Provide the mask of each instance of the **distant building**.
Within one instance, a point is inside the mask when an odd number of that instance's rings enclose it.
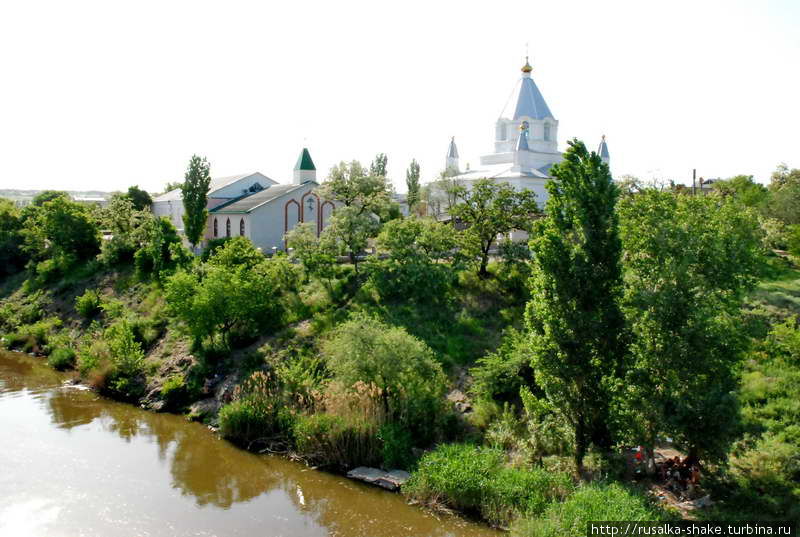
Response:
[[[477,180],[485,178],[506,182],[518,190],[531,190],[536,193],[538,205],[543,208],[548,196],[545,186],[550,179],[549,171],[552,166],[562,160],[562,154],[558,149],[558,122],[532,77],[533,69],[527,59],[521,70],[522,74],[508,102],[495,123],[494,152],[480,156],[480,165],[471,169],[461,170],[459,163],[459,155],[454,138],[450,140],[445,163],[445,168],[455,181],[468,188]],[[610,154],[604,135],[597,150],[605,164],[610,164]]]
[[[258,172],[228,177],[212,179],[208,196],[209,215],[204,240],[237,236],[246,236],[267,254],[274,248],[285,249],[284,234],[302,222],[312,222],[318,234],[324,229],[335,207],[332,202],[322,201],[313,190],[320,185],[316,182],[316,169],[308,149],[303,148],[294,167],[292,183],[282,184]],[[182,234],[184,209],[180,189],[176,189],[155,198],[152,205],[153,214],[167,217]]]
[[[86,205],[97,205],[101,207],[105,207],[109,204],[109,200],[103,197],[95,196],[74,196],[73,194],[72,199],[74,202]]]

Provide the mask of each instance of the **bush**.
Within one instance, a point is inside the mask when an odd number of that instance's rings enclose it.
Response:
[[[441,503],[451,508],[479,514],[493,524],[507,524],[520,515],[535,515],[543,512],[548,503],[564,499],[574,487],[569,474],[548,472],[542,469],[522,470],[504,467],[505,457],[501,449],[481,448],[464,444],[442,445],[421,459],[417,469],[403,488],[403,492],[412,499],[428,504]]]
[[[99,294],[93,290],[86,290],[83,295],[76,298],[75,303],[76,311],[82,316],[87,319],[94,317],[100,310],[101,300]]]
[[[541,517],[530,520],[522,520],[514,526],[513,535],[520,536],[553,537],[572,537],[576,535],[585,535],[588,521],[650,521],[669,520],[665,513],[653,507],[643,494],[634,492],[616,483],[606,484],[601,483],[584,485],[563,503],[553,503],[544,511]]]
[[[293,428],[293,436],[298,453],[310,463],[345,470],[361,465],[376,466],[381,463],[381,447],[375,425],[369,421],[348,419],[338,416],[324,413],[298,417]]]
[[[530,363],[530,350],[527,345],[526,335],[511,327],[504,335],[501,345],[497,350],[479,359],[470,372],[474,379],[471,391],[478,399],[488,399],[500,402],[513,402],[519,400],[519,391],[521,387],[533,384],[534,380],[534,373]]]
[[[387,469],[394,469],[396,468],[407,469],[411,467],[415,459],[412,451],[413,441],[410,432],[400,425],[391,423],[382,425],[378,432],[378,438],[381,442],[381,450],[383,467]]]
[[[58,347],[52,352],[48,358],[48,365],[57,370],[65,370],[74,367],[75,363],[76,354],[74,350],[68,347]]]
[[[163,384],[160,392],[167,408],[175,409],[180,407],[187,401],[189,393],[186,385],[185,378],[182,374],[176,374],[169,377]]]
[[[357,315],[334,330],[333,337],[323,344],[323,353],[334,376],[347,389],[360,382],[377,387],[381,394],[387,415],[387,421],[401,424],[408,429],[414,438],[423,443],[432,441],[443,416],[443,398],[446,387],[445,379],[441,366],[435,359],[432,351],[426,344],[409,334],[403,328],[388,326],[379,321],[363,315]]]
[[[268,441],[291,428],[291,418],[285,407],[281,391],[270,375],[257,370],[234,390],[233,401],[221,408],[219,415],[220,431],[223,436],[242,445],[249,445],[257,441]]]
[[[128,400],[134,400],[142,396],[144,389],[142,376],[144,364],[144,353],[139,343],[135,338],[133,331],[129,323],[124,320],[110,326],[105,332],[104,336],[107,344],[109,358],[111,365],[107,381],[106,388],[119,397]]]

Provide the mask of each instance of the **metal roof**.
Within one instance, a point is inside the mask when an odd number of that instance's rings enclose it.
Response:
[[[605,140],[605,136],[602,136],[600,144],[597,151],[598,155],[603,159],[609,159],[609,153],[607,145]]]
[[[213,208],[209,212],[214,214],[235,213],[247,213],[284,195],[292,192],[310,183],[318,184],[314,182],[307,182],[302,184],[287,184],[271,186],[258,192],[237,198]]]
[[[270,184],[275,185],[279,183],[257,171],[249,173],[224,177],[212,178],[209,187],[208,197],[214,197],[213,193],[238,181],[253,176],[257,176],[264,179],[267,184],[262,186],[266,187]],[[181,188],[176,188],[153,199],[154,202],[161,201],[174,201],[182,199]]]
[[[303,148],[299,156],[295,166],[293,170],[316,170],[315,166],[309,152],[307,148]]]
[[[547,118],[555,119],[536,84],[527,72],[525,73],[515,87],[500,117],[509,118],[516,120],[525,117],[540,120]],[[513,102],[514,105],[513,112],[510,106]]]
[[[447,157],[450,158],[459,158],[458,150],[454,141],[454,137],[452,137],[449,145]]]

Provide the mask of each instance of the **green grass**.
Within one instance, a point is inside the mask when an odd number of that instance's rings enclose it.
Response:
[[[410,481],[403,488],[403,493],[413,500],[433,506],[440,505],[478,515],[493,524],[503,526],[508,524],[520,516],[534,516],[543,512],[550,503],[560,501],[569,495],[573,488],[573,481],[567,473],[549,472],[541,468],[523,470],[505,467],[505,455],[502,450],[462,444],[448,444],[439,447],[422,458]]]
[[[653,505],[641,491],[627,488],[617,483],[594,483],[583,485],[565,501],[550,504],[540,517],[522,519],[513,526],[512,535],[520,537],[573,537],[577,535],[586,535],[587,522],[592,521],[648,521],[671,520],[671,516]]]

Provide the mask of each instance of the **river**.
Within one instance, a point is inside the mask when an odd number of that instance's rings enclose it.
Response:
[[[83,388],[64,384],[69,377],[51,370],[40,360],[23,354],[0,351],[0,536],[73,537],[247,536],[430,537],[496,537],[499,532],[453,517],[438,517],[405,503],[402,496],[327,473],[312,470],[282,458],[245,452],[222,440],[204,426],[175,415],[153,413],[107,399]]]

